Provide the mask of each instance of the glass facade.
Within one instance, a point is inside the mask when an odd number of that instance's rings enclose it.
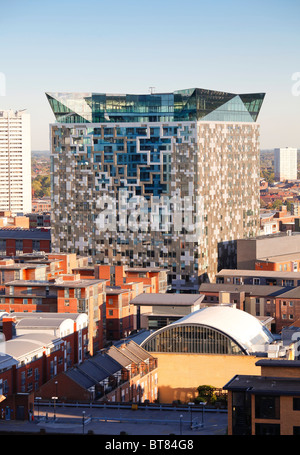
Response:
[[[238,95],[224,92],[194,88],[193,89],[181,90],[170,93],[157,93],[136,95],[130,94],[119,95],[115,94],[93,93],[46,93],[49,102],[57,121],[61,123],[90,123],[157,122],[196,121],[200,120],[221,121],[255,122],[259,113],[265,94],[263,93]]]
[[[57,121],[51,125],[51,157],[52,249],[56,252],[68,252],[92,256],[94,262],[121,265],[168,268],[171,272],[168,276],[174,290],[198,292],[199,281],[212,281],[221,264],[223,268],[234,267],[235,239],[257,235],[259,223],[259,126],[256,120],[265,94],[240,95],[194,88],[164,94],[130,95],[91,93],[46,93]],[[112,202],[111,216],[104,218],[108,197]],[[180,198],[179,205],[171,202]],[[215,121],[212,129],[210,121]]]
[[[179,353],[219,354],[243,355],[244,353],[241,347],[230,338],[219,331],[209,327],[198,325],[174,325],[155,333],[146,340],[142,347],[147,351],[152,352]]]

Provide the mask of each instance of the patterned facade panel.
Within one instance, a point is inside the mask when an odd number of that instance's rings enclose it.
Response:
[[[255,123],[197,122],[99,124],[55,124],[51,126],[52,223],[53,237],[52,242],[54,251],[73,252],[91,256],[94,262],[116,265],[167,267],[170,272],[170,278],[175,289],[197,290],[199,278],[212,280],[220,262],[234,256],[235,239],[255,235],[258,231],[259,209],[259,126]]]

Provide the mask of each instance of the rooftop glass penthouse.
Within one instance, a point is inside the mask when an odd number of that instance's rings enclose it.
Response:
[[[264,93],[238,95],[230,93],[195,88],[184,90],[180,90],[173,93],[159,93],[139,95],[131,94],[120,95],[116,94],[88,93],[50,93],[46,94],[57,121],[61,123],[90,123],[123,122],[166,122],[189,121],[230,121],[255,122],[261,107],[264,97]]]

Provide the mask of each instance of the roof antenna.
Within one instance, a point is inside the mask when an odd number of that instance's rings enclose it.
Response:
[[[150,94],[153,94],[155,89],[155,87],[149,87]]]

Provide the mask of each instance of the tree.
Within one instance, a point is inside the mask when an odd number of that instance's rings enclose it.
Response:
[[[215,387],[208,385],[202,385],[197,388],[198,394],[199,395],[195,398],[195,402],[197,403],[202,402],[206,402],[210,404],[214,404],[216,400],[215,389]]]
[[[50,197],[50,176],[46,175],[38,175],[38,176],[34,178],[32,182],[32,186],[33,192],[35,197],[39,198],[46,197]]]
[[[283,201],[279,199],[277,199],[273,202],[272,207],[272,208],[276,209],[280,209],[278,208],[283,205]]]

